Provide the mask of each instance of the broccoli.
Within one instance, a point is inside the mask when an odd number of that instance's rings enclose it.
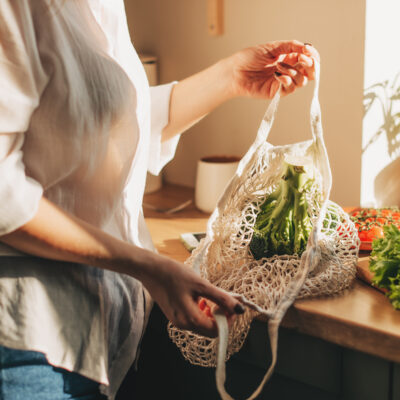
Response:
[[[313,180],[308,177],[303,167],[284,163],[284,173],[277,189],[269,195],[261,207],[255,223],[253,235],[250,244],[250,250],[255,259],[257,260],[263,257],[270,257],[274,255],[293,254],[301,255],[306,247],[309,235],[312,229],[311,221],[307,211],[308,207],[306,198],[306,194],[310,189]]]

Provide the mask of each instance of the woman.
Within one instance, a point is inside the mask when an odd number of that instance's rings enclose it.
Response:
[[[276,42],[244,50],[181,82],[153,88],[150,94],[144,71],[130,42],[122,0],[111,2],[103,0],[3,0],[0,4],[0,231],[2,246],[0,250],[0,400],[79,398],[92,399],[113,398],[123,377],[135,359],[149,309],[147,290],[168,318],[178,326],[211,336],[216,334],[214,321],[202,314],[197,305],[200,296],[213,301],[231,318],[244,311],[238,301],[199,277],[179,263],[155,253],[142,215],[141,206],[147,168],[155,174],[172,158],[181,133],[223,102],[238,96],[270,98],[279,90],[287,95],[314,77],[313,59],[319,56],[312,46],[295,41]]]

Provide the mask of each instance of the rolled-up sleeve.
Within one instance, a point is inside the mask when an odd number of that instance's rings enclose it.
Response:
[[[1,0],[0,5],[0,235],[14,231],[30,220],[36,213],[43,190],[40,184],[33,179],[26,175],[22,149],[25,135],[28,129],[31,116],[39,102],[39,95],[45,84],[46,77],[41,67],[36,45],[33,24],[28,2],[17,2],[9,0]]]
[[[151,130],[150,153],[148,169],[153,175],[158,175],[163,167],[170,161],[173,159],[180,138],[179,134],[166,141],[162,142],[162,129],[168,124],[169,116],[169,111],[171,91],[176,82],[165,84],[166,85],[155,86],[150,88],[151,98]]]
[[[22,159],[22,151],[20,150],[23,140],[23,134],[21,135],[0,135],[0,151],[2,156],[0,160],[0,235],[6,234],[15,230],[33,218],[37,210],[38,206],[43,190],[40,184],[34,180],[25,175],[25,168]]]

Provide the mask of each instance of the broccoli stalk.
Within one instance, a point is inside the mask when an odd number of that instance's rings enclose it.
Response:
[[[305,249],[312,227],[310,218],[307,209],[307,205],[306,194],[312,182],[308,177],[303,167],[285,163],[284,172],[278,187],[274,192],[270,194],[262,205],[259,213],[256,219],[253,235],[250,244],[250,250],[255,259],[259,259],[263,257],[270,257],[274,255],[293,254],[301,255]]]

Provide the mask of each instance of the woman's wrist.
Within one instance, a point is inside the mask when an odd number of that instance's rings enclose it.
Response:
[[[118,267],[118,271],[126,274],[140,281],[147,290],[154,296],[157,289],[158,288],[171,285],[171,280],[175,280],[181,273],[182,264],[174,260],[146,249],[139,248],[135,246],[131,246],[131,249],[127,248],[128,252],[121,262]],[[115,258],[112,263],[115,263]]]
[[[233,65],[230,57],[221,60],[202,71],[178,82],[174,87],[171,93],[169,120],[168,124],[163,130],[163,140],[168,140],[176,134],[181,133],[186,130],[220,105],[234,97],[235,97],[234,85],[232,84],[233,70]]]
[[[238,96],[239,95],[236,90],[235,79],[235,63],[234,56],[230,56],[220,60],[209,68],[216,70],[214,72],[215,79],[213,83],[221,103],[222,103]]]

